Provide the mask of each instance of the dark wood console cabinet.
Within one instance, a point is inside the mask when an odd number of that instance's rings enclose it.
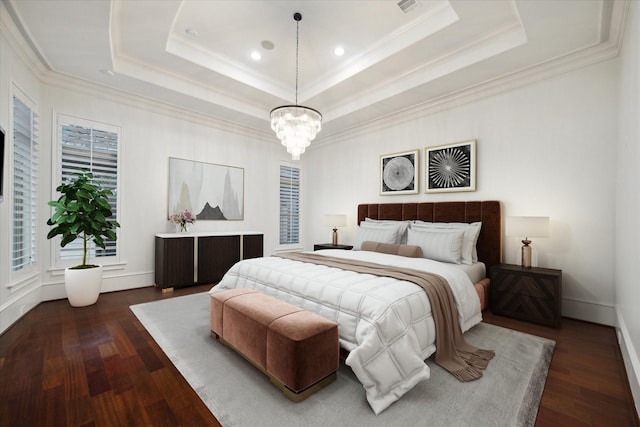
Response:
[[[194,270],[194,237],[188,237],[165,239],[156,236],[155,245],[155,285],[163,289],[184,286],[193,282]]]
[[[263,234],[250,232],[252,233],[207,233],[159,234],[155,236],[155,285],[165,291],[169,291],[176,287],[180,287],[198,284],[219,282],[228,269],[240,260],[263,256]]]

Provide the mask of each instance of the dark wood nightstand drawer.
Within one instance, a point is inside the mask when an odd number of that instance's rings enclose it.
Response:
[[[524,268],[520,266],[503,264],[493,267],[491,271],[490,306],[493,313],[556,327],[560,326],[561,316],[562,274],[561,270],[537,268]]]
[[[499,272],[492,278],[497,281],[492,283],[492,288],[495,282],[495,293],[517,294],[542,299],[555,299],[555,278],[549,278],[541,276],[520,275],[509,273],[504,274],[501,278]]]

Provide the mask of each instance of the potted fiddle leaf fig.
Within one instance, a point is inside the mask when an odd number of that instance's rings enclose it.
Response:
[[[93,174],[85,171],[77,174],[73,179],[60,185],[55,189],[62,194],[57,201],[51,201],[47,204],[54,208],[54,213],[46,224],[53,227],[48,233],[47,238],[51,239],[58,235],[62,236],[59,244],[63,247],[77,239],[83,239],[83,253],[82,264],[65,269],[65,287],[68,300],[72,306],[79,307],[91,305],[96,302],[100,293],[102,278],[102,266],[87,263],[87,243],[91,240],[100,248],[105,249],[105,239],[117,240],[115,229],[120,226],[118,222],[110,218],[113,214],[107,197],[113,194],[109,189],[102,188],[93,179]]]

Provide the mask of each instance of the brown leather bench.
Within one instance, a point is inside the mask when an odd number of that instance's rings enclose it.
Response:
[[[339,348],[337,324],[323,317],[251,289],[238,288],[223,291],[211,295],[210,304],[210,326],[212,335],[238,352],[270,377],[271,381],[278,386],[289,399],[298,402],[334,381],[339,363]]]

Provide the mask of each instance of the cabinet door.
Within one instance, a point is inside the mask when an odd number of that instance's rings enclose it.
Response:
[[[191,285],[194,281],[194,237],[166,238],[156,237],[155,242],[155,284],[163,289]]]
[[[197,283],[214,283],[220,281],[223,276],[229,269],[233,265],[240,260],[240,235],[233,236],[207,236],[198,238],[198,274]]]
[[[243,235],[243,259],[257,258],[263,256],[263,234],[259,234],[255,235]]]

